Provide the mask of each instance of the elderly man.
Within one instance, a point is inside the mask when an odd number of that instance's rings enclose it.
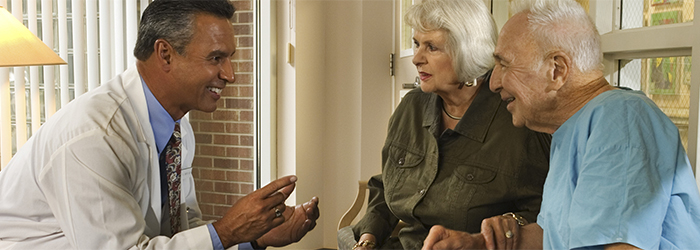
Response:
[[[610,85],[603,76],[599,33],[581,6],[572,0],[539,0],[522,2],[514,1],[516,13],[503,27],[494,53],[496,64],[491,80],[491,90],[500,94],[512,115],[514,125],[553,134],[549,171],[544,188],[542,207],[537,222],[520,228],[514,227],[513,218],[503,217],[485,220],[482,224],[482,235],[471,235],[439,227],[434,229],[426,242],[426,248],[456,248],[477,246],[485,240],[488,248],[563,249],[585,248],[697,249],[700,245],[700,198],[691,167],[681,142],[677,128],[659,108],[641,92],[618,89]]]
[[[227,0],[192,1],[188,0],[156,0],[144,10],[134,54],[138,60],[136,64],[112,80],[76,99],[47,121],[0,173],[0,249],[222,249],[237,245],[249,248],[263,248],[267,246],[282,246],[299,240],[314,227],[318,215],[317,198],[296,207],[285,207],[284,202],[295,186],[296,176],[281,178],[239,200],[216,222],[203,221],[195,196],[191,165],[194,154],[194,137],[192,128],[184,116],[189,110],[215,111],[223,87],[235,80],[231,59],[236,51],[234,28],[230,21],[235,9]]]

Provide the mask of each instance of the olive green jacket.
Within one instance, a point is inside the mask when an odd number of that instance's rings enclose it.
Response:
[[[372,177],[368,184],[370,191],[368,210],[364,217],[352,228],[357,240],[362,233],[372,233],[378,238],[378,247],[385,243],[399,219],[409,224],[400,231],[399,239],[404,249],[420,249],[432,225],[442,225],[448,228],[473,233],[478,233],[483,219],[513,211],[533,223],[539,211],[543,186],[547,172],[551,135],[534,132],[525,128],[517,128],[512,125],[511,115],[499,95],[490,91],[487,84],[482,84],[476,97],[454,130],[442,131],[441,112],[442,99],[434,93],[424,93],[419,89],[409,92],[403,99],[390,119],[387,139],[382,152],[383,174]],[[397,245],[385,245],[392,248]]]

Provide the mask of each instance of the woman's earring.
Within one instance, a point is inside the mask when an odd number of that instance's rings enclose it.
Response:
[[[467,82],[466,85],[468,87],[476,86],[477,84],[477,79],[475,78],[473,82]],[[462,85],[459,86],[462,86],[465,84],[463,82]]]

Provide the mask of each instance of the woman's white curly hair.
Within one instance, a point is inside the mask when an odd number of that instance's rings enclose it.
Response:
[[[446,50],[453,60],[453,66],[460,82],[469,82],[487,73],[494,65],[493,54],[498,36],[495,23],[489,11],[481,0],[425,0],[420,3],[411,7],[404,17],[405,23],[420,33],[438,30],[446,31]]]

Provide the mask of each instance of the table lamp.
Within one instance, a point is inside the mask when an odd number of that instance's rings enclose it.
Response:
[[[19,67],[41,65],[48,65],[67,64],[54,51],[45,44],[4,8],[0,6],[0,67]],[[0,79],[0,134],[2,138],[0,142],[0,152],[1,158],[0,167],[7,165],[12,154],[11,149],[11,141],[9,138],[11,133],[10,126],[10,89],[8,79]]]
[[[64,60],[60,58],[57,54],[30,31],[18,20],[3,7],[0,7],[0,67],[30,66],[37,65],[48,65],[67,64]]]

